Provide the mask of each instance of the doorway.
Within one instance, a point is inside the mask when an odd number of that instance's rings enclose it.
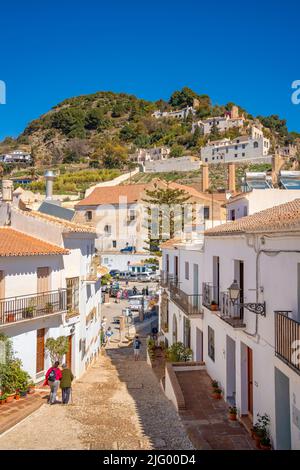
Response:
[[[196,349],[195,360],[198,361],[202,362],[203,360],[203,334],[202,330],[197,327],[196,328]]]
[[[226,338],[226,398],[228,402],[232,405],[236,405],[236,343],[231,337],[227,335]]]
[[[276,450],[291,450],[291,433],[290,410],[290,395],[289,378],[279,370],[280,369],[275,368],[275,405],[276,427]]]
[[[67,366],[71,371],[72,369],[72,340],[73,336],[71,335],[69,336],[68,337],[68,353],[67,351],[65,361]]]
[[[49,292],[51,290],[50,281],[50,268],[48,267],[38,267],[37,270],[37,293],[40,294],[45,292]]]
[[[247,378],[248,394],[248,413],[252,419],[253,415],[253,352],[251,348],[247,347],[247,374],[248,380]]]
[[[44,328],[42,329],[38,329],[37,331],[36,344],[36,372],[37,374],[44,371],[44,366],[45,346],[45,330]]]

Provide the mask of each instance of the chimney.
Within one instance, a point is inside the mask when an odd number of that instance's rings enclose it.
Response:
[[[228,190],[232,193],[234,193],[236,191],[235,172],[235,163],[229,163],[228,166]]]
[[[209,168],[207,163],[204,163],[202,166],[202,191],[205,192],[209,189]]]
[[[272,183],[273,185],[277,185],[278,181],[278,177],[280,170],[283,165],[284,162],[279,153],[274,153],[276,154],[272,155]]]
[[[53,182],[55,178],[55,176],[52,170],[48,170],[45,172],[46,188],[46,200],[52,200],[53,192]]]
[[[2,180],[2,201],[7,203],[11,203],[13,198],[13,181],[11,180]]]

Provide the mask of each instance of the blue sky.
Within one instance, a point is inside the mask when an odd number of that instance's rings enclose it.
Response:
[[[297,0],[264,0],[248,2],[235,1],[165,0],[130,0],[40,1],[32,0],[28,2],[11,0],[0,6],[0,80],[5,81],[7,88],[7,105],[0,105],[0,140],[8,135],[15,136],[23,130],[27,123],[36,118],[67,97],[103,90],[132,93],[143,98],[153,100],[161,98],[167,99],[174,90],[189,86],[199,93],[206,93],[210,95],[214,103],[236,102],[253,114],[277,114],[287,119],[289,129],[300,132],[300,105],[293,105],[291,101],[291,83],[300,78],[300,35],[299,20],[300,6]]]

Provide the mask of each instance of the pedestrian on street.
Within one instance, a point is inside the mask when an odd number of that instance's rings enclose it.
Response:
[[[51,405],[55,404],[56,400],[56,397],[62,375],[61,371],[59,368],[59,361],[56,361],[53,366],[53,367],[49,368],[46,374],[44,385],[49,385],[50,387],[50,395],[48,403]]]
[[[121,290],[118,290],[116,297],[117,301],[117,303],[120,303],[121,295]]]
[[[139,360],[141,344],[141,342],[138,335],[136,335],[134,341],[133,340],[134,356],[134,360],[137,361]]]
[[[106,340],[106,342],[105,347],[110,346],[110,341],[113,334],[112,329],[111,331],[111,327],[108,327],[108,328],[105,334]]]
[[[62,377],[60,382],[60,386],[62,390],[62,403],[66,405],[69,403],[70,396],[72,383],[74,377],[71,371],[67,366],[66,364],[63,364],[62,369],[63,367],[62,373]]]

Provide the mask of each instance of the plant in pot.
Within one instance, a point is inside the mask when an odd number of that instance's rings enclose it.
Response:
[[[221,399],[222,395],[222,389],[220,388],[214,388],[212,393],[212,397],[215,399]]]
[[[5,392],[4,394],[0,395],[0,405],[2,405],[6,403],[7,395]]]
[[[271,450],[271,443],[270,439],[268,435],[264,436],[260,441],[260,448],[263,450]]]
[[[213,389],[218,388],[219,388],[219,384],[218,381],[214,380],[213,380],[211,384]]]
[[[256,442],[256,447],[260,449],[260,444],[262,440],[269,436],[269,432],[270,418],[267,414],[261,415],[258,412],[257,416],[257,420],[255,424],[252,429],[252,435]]]
[[[19,400],[20,398],[20,392],[18,388],[15,392],[15,397],[14,395],[15,400]]]
[[[218,307],[218,305],[216,301],[214,300],[212,300],[211,303],[211,310],[213,311],[217,311]]]
[[[22,314],[23,318],[33,318],[34,310],[33,306],[29,306],[25,308],[24,307]]]
[[[45,309],[47,313],[53,313],[53,304],[51,302],[47,302],[45,306]]]
[[[237,410],[236,406],[230,406],[228,411],[229,413],[229,420],[234,421],[238,420],[237,419]]]

